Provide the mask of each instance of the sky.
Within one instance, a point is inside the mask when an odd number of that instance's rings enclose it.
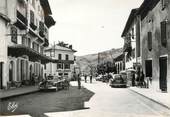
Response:
[[[49,0],[50,6],[51,6],[52,14],[53,17],[56,22],[55,26],[54,26],[50,28],[50,32],[49,39],[51,44],[56,43],[58,43],[58,41],[64,41],[65,43],[72,44],[74,49],[78,51],[74,54],[78,56],[79,56],[96,53],[100,52],[114,48],[119,48],[123,47],[123,40],[121,37],[123,30],[131,10],[131,9],[136,8],[137,8],[142,4],[143,0]]]

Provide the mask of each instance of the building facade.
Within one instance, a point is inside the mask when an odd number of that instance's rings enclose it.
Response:
[[[63,76],[69,78],[69,80],[72,76],[73,71],[74,73],[74,64],[75,58],[74,53],[76,52],[73,48],[72,50],[72,45],[71,45],[67,47],[68,46],[64,46],[57,44],[56,44],[51,47],[47,48],[45,51],[46,56],[47,56],[51,57],[53,61],[49,63],[48,62],[45,66],[45,72],[46,76],[51,75]]]
[[[170,34],[170,1],[168,0],[145,0],[140,7],[138,13],[140,15],[141,19],[141,48],[142,66],[145,76],[145,77],[149,79],[149,88],[153,89],[155,91],[166,92],[170,92],[170,56],[170,40],[169,42]]]
[[[137,16],[138,9],[132,9],[128,19],[127,21],[124,29],[121,36],[124,40],[124,46],[125,68],[126,70],[131,69],[137,69],[141,64],[140,46],[140,22],[138,14]]]
[[[51,16],[51,10],[49,5],[48,0],[1,0],[0,9],[0,13],[4,15],[9,18],[10,22],[6,25],[3,26],[4,30],[1,33],[2,40],[0,41],[4,40],[4,47],[1,47],[3,51],[1,55],[0,54],[0,58],[4,58],[4,59],[0,61],[2,64],[1,71],[3,72],[1,76],[2,84],[1,89],[4,88],[8,88],[15,82],[19,82],[24,85],[30,84],[32,77],[33,74],[37,76],[40,81],[43,77],[44,65],[45,63],[50,61],[51,59],[45,56],[43,52],[44,52],[44,48],[48,46],[49,42],[48,31],[51,26],[55,24],[55,22]]]

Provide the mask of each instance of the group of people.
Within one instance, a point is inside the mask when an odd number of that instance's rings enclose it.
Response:
[[[137,86],[145,88],[147,87],[147,83],[145,81],[144,76],[145,76],[142,69],[138,68],[136,72],[136,73],[133,74],[132,79],[132,86]]]
[[[84,75],[85,83],[87,83],[87,75]],[[90,83],[92,83],[92,75],[90,75]]]
[[[78,84],[78,89],[81,89],[81,78],[80,74],[75,74],[74,76],[76,80],[77,78]],[[85,83],[87,83],[87,77],[89,76],[85,75],[84,74]],[[90,83],[92,83],[92,75],[90,75]]]

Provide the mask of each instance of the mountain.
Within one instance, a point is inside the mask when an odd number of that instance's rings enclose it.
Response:
[[[90,70],[90,66],[96,67],[98,63],[98,57],[100,62],[104,62],[111,61],[112,63],[113,59],[114,58],[115,58],[121,54],[122,54],[123,50],[122,48],[114,49],[113,47],[113,49],[97,53],[93,54],[86,55],[82,56],[77,56],[76,59],[76,64],[80,67],[81,71],[87,74],[88,74]]]

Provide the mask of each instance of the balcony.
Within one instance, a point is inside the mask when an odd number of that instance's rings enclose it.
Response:
[[[13,24],[16,26],[20,29],[23,30],[27,28],[28,21],[26,17],[17,10],[17,21]]]
[[[37,26],[32,22],[30,22],[30,27],[34,30],[38,29],[37,28]]]

